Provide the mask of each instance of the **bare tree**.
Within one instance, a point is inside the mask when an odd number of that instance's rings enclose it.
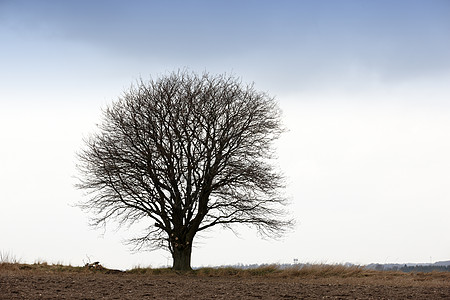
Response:
[[[173,269],[187,271],[190,267],[193,240],[197,233],[217,225],[228,227],[236,223],[256,227],[262,235],[273,236],[281,234],[293,224],[282,210],[287,201],[282,195],[283,179],[273,166],[273,143],[283,131],[280,120],[280,111],[275,100],[264,93],[256,91],[252,85],[244,85],[236,77],[224,75],[197,74],[180,71],[148,82],[140,81],[123,94],[119,99],[104,110],[103,121],[98,127],[98,132],[85,139],[85,146],[78,155],[81,178],[77,186],[86,191],[90,198],[79,205],[93,213],[93,224],[100,225],[112,218],[122,224],[148,219],[153,220],[144,235],[131,240],[138,246],[149,245],[155,248],[166,248],[171,252],[173,259]]]

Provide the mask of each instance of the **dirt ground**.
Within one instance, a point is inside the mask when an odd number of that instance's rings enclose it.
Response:
[[[442,280],[424,281],[418,278],[399,281],[395,279],[339,278],[313,279],[291,278],[243,277],[221,276],[217,277],[178,275],[153,275],[121,273],[117,274],[93,273],[77,273],[67,272],[57,273],[35,272],[0,272],[0,299],[450,299],[450,283],[446,277]]]

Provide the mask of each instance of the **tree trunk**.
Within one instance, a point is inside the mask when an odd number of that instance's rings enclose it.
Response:
[[[192,249],[191,245],[187,245],[183,247],[174,247],[173,250],[172,254],[173,258],[173,270],[178,270],[185,271],[192,270],[191,265],[191,257]]]

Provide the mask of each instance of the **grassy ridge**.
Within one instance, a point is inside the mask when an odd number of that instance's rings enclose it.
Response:
[[[244,278],[253,277],[280,278],[318,279],[335,278],[358,278],[387,280],[398,279],[404,279],[418,281],[429,281],[436,280],[450,282],[450,273],[446,272],[414,273],[406,273],[398,271],[383,271],[369,270],[360,266],[331,265],[321,264],[294,266],[286,268],[281,268],[277,265],[266,265],[255,268],[244,269],[229,267],[221,267],[215,268],[207,267],[185,272],[174,271],[167,268],[136,268],[125,271],[114,270],[105,268],[100,265],[94,268],[87,266],[82,267],[58,264],[48,264],[44,262],[40,262],[32,264],[27,264],[4,262],[0,262],[0,272],[30,272],[61,273],[74,273],[87,274],[92,273],[115,274],[130,274],[146,276],[181,276],[204,277],[240,277]]]
[[[84,266],[75,266],[59,264],[51,264],[41,261],[36,262],[33,264],[23,264],[11,254],[4,252],[0,252],[0,272],[35,272],[58,273],[62,272],[79,273],[129,274],[144,275],[157,275],[179,276],[177,275],[208,277],[256,277],[279,278],[301,278],[310,279],[333,278],[357,278],[378,279],[387,280],[396,278],[401,279],[426,281],[437,280],[450,282],[450,272],[415,272],[407,273],[399,271],[384,271],[368,269],[363,266],[349,266],[337,264],[313,264],[285,266],[277,265],[262,265],[258,267],[250,268],[222,267],[205,267],[186,272],[175,271],[168,268],[146,268],[138,267],[125,271],[115,270],[106,268],[97,263],[91,264]]]
[[[249,277],[254,276],[277,277],[330,277],[334,276],[347,277],[363,277],[375,273],[379,273],[379,271],[372,271],[359,266],[329,265],[323,264],[319,265],[293,266],[288,268],[281,268],[277,265],[265,265],[254,268],[248,268],[244,269],[231,267],[219,267],[215,268],[209,267],[199,268],[186,273],[199,276],[219,277],[222,276]],[[138,274],[151,274],[153,275],[178,273],[170,269],[135,268],[134,269],[127,271],[127,273]]]

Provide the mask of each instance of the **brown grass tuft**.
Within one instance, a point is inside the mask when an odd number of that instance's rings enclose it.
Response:
[[[15,257],[15,256],[8,252],[4,251],[0,251],[0,264],[6,263],[15,264],[20,262],[20,260]]]

